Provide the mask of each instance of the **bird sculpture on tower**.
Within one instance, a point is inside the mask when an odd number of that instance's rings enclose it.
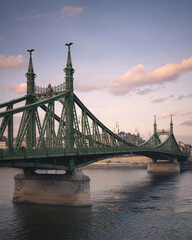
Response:
[[[64,45],[68,46],[69,49],[70,47],[73,43],[69,42],[71,43],[67,43]]]
[[[29,50],[27,50],[30,54],[31,55],[33,54],[31,53],[35,50],[33,49]]]

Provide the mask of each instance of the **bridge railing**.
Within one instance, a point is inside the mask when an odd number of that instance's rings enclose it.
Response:
[[[66,85],[67,84],[64,83],[51,87],[51,89],[53,93],[64,92],[66,91]],[[35,86],[35,94],[46,94],[47,92],[48,87],[47,89],[47,87]]]

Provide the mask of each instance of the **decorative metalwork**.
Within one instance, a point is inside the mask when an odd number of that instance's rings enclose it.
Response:
[[[67,84],[64,83],[51,87],[52,88],[52,92],[54,93],[58,93],[65,92],[66,90],[66,85]],[[48,93],[47,91],[48,87],[35,86],[35,94],[40,95],[47,95]]]
[[[21,98],[13,100],[9,102],[0,104],[0,108],[6,108],[6,110],[0,113],[1,124],[0,127],[0,140],[4,135],[7,130],[7,150],[0,149],[0,167],[12,167],[33,169],[63,169],[70,171],[74,169],[108,157],[125,154],[134,154],[147,156],[153,159],[168,159],[172,161],[176,158],[181,161],[186,159],[187,156],[180,150],[173,134],[173,127],[172,116],[169,130],[157,130],[156,116],[154,122],[154,133],[148,141],[139,146],[134,145],[121,138],[106,127],[91,113],[73,92],[73,76],[74,70],[72,66],[70,47],[71,43],[66,45],[68,46],[68,54],[66,66],[64,70],[65,74],[65,83],[52,87],[50,83],[47,87],[39,87],[35,86],[35,75],[32,62],[32,50],[29,50],[29,65],[27,75],[27,95]],[[14,116],[19,113],[22,114],[19,127],[14,137]],[[162,135],[167,135],[167,139],[162,143],[159,137]],[[24,102],[23,106],[15,107],[16,104]],[[56,111],[58,103],[60,108],[60,114]]]

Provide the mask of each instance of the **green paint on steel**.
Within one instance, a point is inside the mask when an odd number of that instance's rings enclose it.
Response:
[[[68,47],[68,54],[67,63],[65,69],[64,68],[65,75],[66,91],[70,93],[66,98],[66,124],[66,147],[69,148],[73,148],[74,146],[74,135],[73,124],[74,120],[73,111],[74,100],[73,93],[73,76],[74,70],[72,67],[71,55],[70,50],[70,46],[73,44],[71,43],[65,45],[69,46]]]
[[[27,95],[21,98],[0,104],[0,108],[6,107],[6,111],[0,113],[1,122],[0,129],[0,138],[2,138],[7,128],[8,142],[8,150],[0,150],[0,167],[12,167],[38,169],[63,169],[69,171],[81,166],[84,166],[108,157],[127,154],[133,154],[147,156],[153,159],[167,159],[172,160],[177,159],[183,161],[188,157],[180,149],[173,134],[173,123],[171,115],[170,129],[157,130],[156,116],[154,119],[154,133],[148,141],[138,147],[130,143],[116,135],[95,117],[73,92],[73,76],[74,70],[72,66],[70,47],[72,43],[66,44],[68,47],[67,64],[64,70],[65,74],[65,83],[51,88],[54,90],[48,92],[46,87],[37,87],[37,92],[35,92],[35,76],[32,60],[32,49],[30,51],[28,71],[26,75],[27,79]],[[13,142],[14,116],[18,113],[22,113],[20,124],[17,133],[15,130],[16,137]],[[55,113],[55,105],[57,101],[61,103],[61,114]],[[159,137],[162,135],[167,135],[167,139],[162,143]],[[25,106],[15,107],[15,104],[25,102]],[[25,138],[27,143],[26,148],[21,147]],[[44,111],[44,116],[41,120],[39,110]]]
[[[35,80],[36,74],[34,73],[32,59],[32,52],[35,50],[33,49],[27,51],[31,54],[30,55],[29,59],[28,72],[26,73],[27,81],[27,95],[31,95],[34,94],[35,90]]]
[[[170,132],[173,133],[173,127],[172,114],[171,116],[170,128]]]
[[[22,136],[21,141],[23,141],[24,136],[26,133],[27,143],[27,148],[32,148],[36,146],[36,126],[35,113],[35,109],[31,109],[26,112],[23,113],[23,125],[25,125],[27,121],[26,132],[24,130],[23,133],[24,135]],[[32,59],[32,52],[35,50],[33,49],[27,51],[30,53],[29,58],[28,72],[26,73],[27,81],[27,95],[34,95],[35,91],[35,80],[36,74],[34,73]],[[32,97],[28,99],[27,104],[30,104],[34,102],[34,100]],[[23,131],[24,127],[21,126]],[[20,143],[19,147],[21,145]]]

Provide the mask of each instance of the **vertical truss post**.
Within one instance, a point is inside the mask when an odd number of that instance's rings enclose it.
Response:
[[[51,102],[48,107],[49,108],[49,112],[47,125],[47,136],[46,134],[47,146],[48,148],[52,149],[54,144],[54,130],[55,132],[54,123],[54,102]]]
[[[41,131],[42,129],[41,124],[39,116],[37,109],[35,115],[36,117],[36,121],[39,134],[39,140],[40,138]],[[45,146],[45,142],[43,137],[42,142],[44,148]],[[37,143],[37,148],[38,146],[38,141]]]
[[[33,110],[29,110],[33,112],[31,113],[32,115],[27,127],[27,148],[31,148],[36,147],[36,119],[35,112],[37,111]]]
[[[82,117],[81,122],[82,136],[82,146],[85,147],[86,147],[86,137],[85,139],[86,133],[85,118],[85,112],[82,108]]]
[[[75,132],[74,139],[75,147],[80,147],[81,145],[81,138],[79,132],[80,134],[79,125],[79,124],[76,111],[75,105],[74,103],[73,108],[74,123],[74,126]]]
[[[13,115],[11,115],[8,122],[8,149],[11,150],[13,149]],[[13,109],[13,105],[10,105],[9,107],[9,111],[11,109]]]
[[[49,109],[49,105],[46,110],[46,112],[42,126],[40,129],[39,134],[39,139],[37,144],[37,148],[45,147],[44,146],[44,138],[45,132],[47,128],[48,121],[50,113]],[[38,124],[40,128],[40,120],[38,120],[39,123]],[[43,146],[42,144],[43,142]]]
[[[34,114],[34,110],[32,109],[24,112],[21,120],[19,129],[16,140],[15,145],[15,147],[14,145],[16,151],[18,151],[21,146],[25,135],[30,128],[29,124],[31,123],[31,120]],[[31,143],[29,140],[27,143]],[[29,132],[30,134],[31,137],[31,132]]]
[[[73,96],[72,96],[69,94],[66,98],[66,139],[65,144],[66,142],[66,147],[71,149],[72,148],[74,147],[74,133],[73,124],[74,120],[73,111],[73,106],[74,102],[73,100]]]
[[[72,43],[68,44],[66,44],[68,47],[68,55],[67,62],[66,66],[64,70],[65,74],[66,90],[69,94],[66,97],[66,143],[66,147],[70,149],[74,148],[74,130],[73,125],[74,121],[73,108],[74,104],[73,87],[73,77],[74,69],[72,68],[72,64],[70,50],[70,46]]]
[[[61,147],[62,147],[63,143],[62,142],[62,137],[66,136],[65,135],[65,123],[66,107],[66,102],[64,98],[63,105],[63,106],[60,120],[58,129],[56,138],[54,144],[56,148]]]
[[[92,127],[93,127],[92,131],[93,145],[94,143],[93,147],[97,146],[96,145],[95,143],[96,141],[96,133],[95,129],[96,125],[95,127],[96,124],[94,120],[93,119],[92,125],[93,123]]]
[[[172,116],[171,114],[170,128],[170,134],[173,135],[173,126]],[[173,152],[173,146],[174,148],[173,144],[174,146],[173,136],[172,136],[171,140],[172,138],[171,145],[171,149]]]

